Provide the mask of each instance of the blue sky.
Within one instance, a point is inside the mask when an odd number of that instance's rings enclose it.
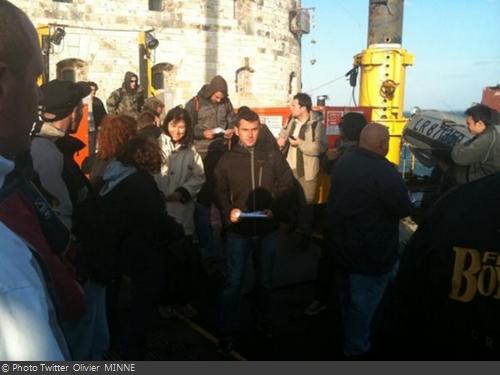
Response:
[[[407,69],[405,96],[405,110],[417,105],[423,109],[458,110],[465,110],[471,103],[480,101],[483,87],[500,84],[500,0],[405,0],[403,27],[402,46],[415,56],[415,64]],[[352,66],[353,56],[366,48],[369,0],[302,0],[302,8],[314,7],[313,27],[310,34],[303,36],[302,43],[302,74],[303,90],[310,93],[313,97],[323,94],[329,95],[328,105],[352,105],[351,88],[343,76]],[[334,80],[336,81],[316,90],[316,88]],[[317,60],[314,65],[309,62],[313,59]],[[358,101],[357,88],[355,97]]]

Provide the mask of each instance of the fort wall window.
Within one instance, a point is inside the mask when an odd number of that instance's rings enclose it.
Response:
[[[163,0],[148,0],[148,9],[151,11],[163,11]]]

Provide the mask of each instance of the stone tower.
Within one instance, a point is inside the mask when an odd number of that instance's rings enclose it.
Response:
[[[300,90],[301,74],[301,34],[307,31],[307,22],[296,22],[301,13],[299,0],[64,0],[52,1],[10,0],[25,11],[36,26],[47,24],[52,32],[59,27],[65,30],[65,36],[59,45],[51,45],[49,56],[49,79],[57,78],[96,81],[99,86],[98,96],[105,100],[112,91],[120,86],[126,71],[139,72],[138,34],[143,31],[151,30],[160,45],[153,52],[153,81],[169,94],[171,105],[183,104],[216,74],[222,75],[228,82],[230,96],[235,106],[246,105],[256,107],[282,106],[287,104],[289,97]]]

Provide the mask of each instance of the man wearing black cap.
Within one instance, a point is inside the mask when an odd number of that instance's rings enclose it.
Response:
[[[34,168],[38,174],[43,187],[58,200],[58,213],[65,224],[70,228],[73,209],[71,193],[63,178],[64,156],[56,143],[67,135],[76,123],[77,111],[82,99],[90,94],[90,87],[63,80],[53,80],[41,86],[40,90],[43,96],[40,102],[41,121],[35,126],[34,135],[31,145],[31,151]]]
[[[105,289],[102,285],[109,279],[105,265],[108,259],[101,250],[102,233],[98,230],[104,226],[100,221],[98,204],[89,182],[73,158],[75,152],[85,146],[81,141],[68,134],[75,130],[79,120],[82,99],[90,94],[90,85],[85,82],[72,82],[60,80],[53,80],[41,86],[42,99],[40,103],[40,113],[41,121],[36,125],[31,146],[34,168],[39,175],[42,186],[59,201],[59,213],[61,218],[71,230],[75,240],[74,247],[78,262],[75,266],[79,277],[85,281],[84,286],[87,308],[84,316],[77,320],[63,322],[63,329],[74,360],[100,360],[108,347],[109,338],[105,313]]]
[[[318,263],[314,294],[314,299],[308,307],[304,311],[305,315],[314,316],[326,310],[328,301],[333,284],[333,262],[333,255],[330,240],[330,236],[331,228],[327,219],[326,224],[323,228],[323,241],[321,251],[321,256]],[[347,112],[341,119],[339,124],[340,134],[340,145],[336,147],[334,157],[329,161],[328,170],[331,174],[334,165],[339,158],[344,154],[355,149],[358,145],[361,132],[367,123],[363,114],[355,112]],[[330,201],[333,196],[329,196]]]

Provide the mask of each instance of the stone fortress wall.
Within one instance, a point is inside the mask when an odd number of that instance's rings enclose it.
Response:
[[[290,20],[296,10],[300,8],[300,0],[78,0],[41,1],[25,0],[10,0],[27,13],[35,25],[50,25],[52,33],[56,27],[62,27],[66,34],[60,45],[53,45],[49,55],[50,79],[66,77],[68,73],[74,75],[75,80],[89,80],[97,82],[99,86],[98,96],[104,101],[113,90],[121,85],[125,71],[130,70],[139,73],[138,33],[153,29],[153,33],[160,45],[153,51],[153,62],[157,68],[161,67],[163,83],[173,105],[183,104],[197,92],[203,84],[219,73],[228,81],[230,98],[235,106],[246,105],[256,107],[286,106],[291,96],[300,91],[301,73],[301,54],[300,33],[291,32]]]

